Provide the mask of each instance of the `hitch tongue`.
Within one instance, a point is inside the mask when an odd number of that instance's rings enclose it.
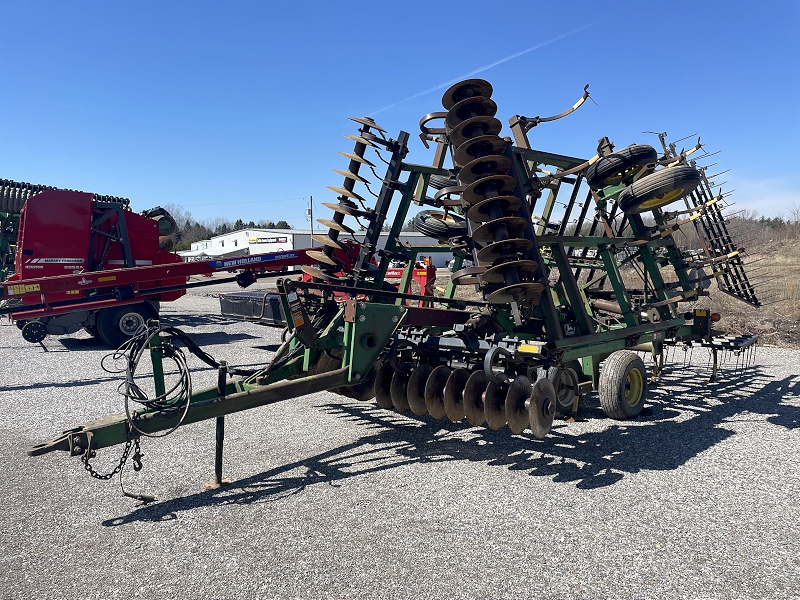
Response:
[[[59,436],[51,440],[37,444],[29,448],[26,453],[29,456],[38,456],[55,451],[64,451],[68,452],[72,455],[82,454],[85,449],[81,445],[82,439],[78,432],[83,430],[79,427],[65,431]]]

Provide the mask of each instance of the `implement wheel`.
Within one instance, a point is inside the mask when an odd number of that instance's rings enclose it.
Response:
[[[417,231],[423,234],[436,239],[444,240],[467,235],[467,229],[466,220],[459,215],[433,210],[423,210],[413,217],[413,222]]]
[[[638,354],[631,351],[621,350],[613,353],[607,358],[601,369],[598,392],[601,405],[607,416],[613,419],[622,420],[633,418],[641,413],[647,393],[647,379],[644,364]]]
[[[145,302],[138,304],[134,304],[102,309],[98,313],[96,321],[98,333],[104,343],[113,348],[117,348],[132,338],[139,328],[145,325],[148,320],[158,318],[158,314],[151,304]]]
[[[695,169],[687,165],[679,165],[674,167],[662,169],[640,179],[620,192],[617,201],[621,209],[627,214],[636,214],[661,207],[680,199],[691,193],[699,184],[701,180],[700,173]]]
[[[638,171],[645,165],[655,163],[657,159],[657,151],[649,145],[631,145],[599,159],[586,170],[586,179],[589,186],[595,190],[618,183],[626,176]]]

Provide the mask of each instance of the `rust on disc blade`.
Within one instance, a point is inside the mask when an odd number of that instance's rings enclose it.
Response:
[[[475,96],[477,97],[467,98],[458,102],[449,109],[445,121],[446,127],[453,129],[462,122],[471,118],[478,116],[484,116],[493,117],[497,112],[497,106],[495,102],[489,98],[484,96]]]
[[[390,386],[390,394],[393,406],[399,412],[408,412],[410,408],[407,398],[407,388],[409,381],[409,376],[407,373],[399,372],[395,372],[392,378]]]
[[[483,395],[488,384],[488,380],[482,369],[472,373],[466,383],[463,394],[463,399],[465,415],[469,423],[473,426],[481,426],[485,421]]]
[[[440,419],[446,416],[446,410],[444,404],[444,392],[447,381],[450,377],[451,369],[445,365],[439,365],[430,373],[425,386],[425,403],[430,415],[436,419]]]
[[[532,278],[539,264],[534,261],[528,260],[516,260],[494,266],[486,271],[481,277],[483,283],[496,284],[505,283],[504,268],[509,267],[515,267],[520,278]]]
[[[509,216],[493,220],[484,224],[474,231],[471,236],[474,241],[483,244],[490,243],[495,240],[495,231],[498,226],[505,225],[508,231],[508,237],[517,237],[525,228],[527,223],[525,219],[515,216]]]
[[[407,388],[407,399],[413,413],[420,416],[428,413],[428,410],[425,401],[425,388],[428,377],[434,368],[427,364],[421,364],[412,371]]]
[[[545,437],[550,430],[553,422],[556,410],[556,393],[553,385],[547,378],[543,378],[536,381],[533,387],[531,397],[528,404],[530,427],[535,437],[541,439]]]
[[[492,116],[478,116],[466,120],[453,127],[448,136],[452,145],[457,147],[473,138],[464,134],[465,130],[470,131],[473,125],[477,124],[481,125],[481,135],[498,135],[502,129],[502,124],[499,120]]]
[[[521,205],[522,201],[515,196],[497,196],[482,200],[471,206],[467,211],[467,218],[475,222],[483,223],[491,220],[490,214],[494,203],[499,203],[501,212],[516,212]]]
[[[462,198],[466,204],[473,205],[483,201],[487,198],[486,194],[491,190],[494,195],[512,195],[517,182],[514,178],[508,175],[494,175],[494,176],[483,178],[474,182],[466,187],[463,193]]]
[[[489,135],[476,136],[458,146],[453,159],[456,166],[463,166],[474,160],[477,156],[478,152],[485,154],[502,154],[505,150],[507,143],[497,135]]]
[[[301,268],[303,272],[315,278],[325,281],[334,282],[334,283],[347,281],[346,278],[338,277],[327,273],[317,267],[309,265],[302,265]]]
[[[453,371],[447,381],[444,393],[444,403],[447,416],[451,421],[456,422],[463,420],[466,416],[463,399],[463,395],[466,384],[471,374],[469,370],[461,368]]]
[[[443,107],[448,111],[463,98],[480,96],[491,97],[493,91],[493,87],[487,80],[477,79],[470,79],[459,82],[450,87],[444,94],[442,98]]]
[[[352,180],[364,183],[368,183],[368,181],[359,175],[348,170],[332,169],[336,173],[345,177]]]
[[[494,175],[505,175],[511,170],[511,160],[503,155],[493,154],[478,158],[470,162],[461,169],[458,176],[459,182],[463,185],[468,185],[483,178]]]
[[[375,380],[375,395],[377,403],[381,408],[388,409],[392,409],[393,405],[391,397],[391,382],[395,372],[390,362],[386,361],[381,364],[376,371]]]
[[[322,219],[317,219],[317,222],[331,229],[344,233],[353,234],[354,230],[343,224],[336,222],[332,220]]]
[[[352,191],[348,190],[343,187],[333,186],[325,186],[332,191],[333,191],[339,195],[355,199],[364,202],[364,198],[357,194]]]
[[[347,215],[357,217],[361,217],[372,220],[375,214],[361,210],[360,210],[349,205],[341,203],[337,204],[323,202],[322,205],[336,212]]]
[[[512,238],[487,245],[478,252],[477,257],[480,262],[487,263],[492,263],[497,260],[503,258],[507,255],[526,251],[532,248],[533,244],[530,240],[523,238]]]
[[[508,423],[509,428],[514,434],[519,434],[529,427],[529,417],[527,403],[531,395],[532,387],[530,380],[525,376],[518,376],[512,382],[506,395],[505,406],[505,413]]]
[[[535,301],[537,305],[541,294],[545,286],[540,283],[533,282],[531,283],[520,283],[505,287],[493,292],[487,296],[486,301],[491,304],[507,304],[513,302],[526,302]]]
[[[335,249],[340,249],[343,247],[328,236],[316,234],[311,236],[312,240],[324,245],[331,247]]]
[[[337,152],[341,155],[354,161],[374,167],[375,165],[366,159],[357,155],[353,153],[341,152]]]
[[[339,266],[339,263],[333,258],[328,256],[323,252],[314,250],[310,250],[306,252],[309,257],[321,263],[326,264],[333,266]]]
[[[476,267],[470,267],[462,269],[452,274],[451,279],[454,285],[463,285],[476,284],[480,283],[477,276],[485,272],[486,268],[487,267],[480,266]]]
[[[381,132],[385,132],[386,130],[377,125],[371,118],[367,117],[360,118],[358,117],[349,117],[349,119],[355,122],[362,124]]]
[[[499,430],[506,424],[505,403],[507,388],[494,382],[489,382],[483,397],[484,409],[487,425],[494,430]]]
[[[356,136],[349,134],[342,134],[347,138],[359,143],[373,147],[378,147],[373,142],[367,139],[360,136]]]

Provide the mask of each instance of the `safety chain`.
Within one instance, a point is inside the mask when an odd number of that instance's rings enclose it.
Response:
[[[101,474],[94,470],[89,461],[95,454],[94,450],[88,449],[83,454],[83,460],[84,466],[91,476],[100,480],[109,480],[120,472],[126,463],[132,446],[135,450],[132,458],[134,470],[138,472],[142,469],[142,464],[141,459],[143,455],[140,450],[140,441],[138,437],[131,440],[130,438],[126,443],[118,465],[109,473],[105,474]]]

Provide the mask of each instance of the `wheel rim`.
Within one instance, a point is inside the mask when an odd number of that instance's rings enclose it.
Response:
[[[556,396],[558,405],[561,407],[571,408],[573,403],[576,390],[573,385],[573,380],[569,371],[573,369],[561,371],[557,382],[558,386],[556,390]]]
[[[132,337],[136,333],[138,329],[144,325],[144,319],[138,312],[129,312],[121,316],[119,320],[119,328],[125,336]]]
[[[678,198],[684,194],[684,188],[678,188],[658,197],[645,201],[639,205],[642,209],[654,208],[670,202]]]
[[[634,407],[638,405],[641,399],[644,387],[644,382],[642,374],[638,369],[633,369],[626,375],[625,386],[625,400],[629,406]]]
[[[609,186],[618,184],[622,179],[632,173],[642,169],[644,165],[634,165],[623,169],[623,170],[608,176],[603,182],[605,186]]]

